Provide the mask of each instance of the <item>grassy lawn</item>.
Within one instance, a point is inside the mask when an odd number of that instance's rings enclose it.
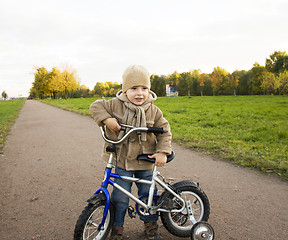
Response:
[[[40,101],[66,110],[71,111],[84,115],[91,116],[91,114],[89,108],[90,104],[96,100],[95,98],[73,98],[71,99],[48,99],[40,100]]]
[[[25,100],[24,99],[20,99],[18,100],[0,101],[0,153],[4,152],[3,151],[3,147],[5,140],[6,137],[15,121],[18,116],[20,110],[25,102]]]
[[[288,98],[280,96],[241,96],[237,97],[227,96],[219,97],[194,97],[190,98],[186,97],[169,99],[169,103],[164,99],[159,99],[156,104],[163,110],[165,116],[170,122],[173,134],[173,139],[186,147],[203,150],[204,152],[219,156],[222,158],[231,160],[243,166],[247,166],[257,168],[267,172],[276,172],[288,178]]]
[[[282,96],[218,96],[216,97],[179,97],[173,98],[159,97],[155,103],[163,112],[165,117],[170,123],[173,135],[173,140],[186,147],[203,151],[234,162],[243,166],[247,166],[259,169],[265,172],[273,172],[288,178],[288,97]],[[86,115],[90,115],[89,106],[95,99],[88,99],[52,100],[48,98],[45,102]]]

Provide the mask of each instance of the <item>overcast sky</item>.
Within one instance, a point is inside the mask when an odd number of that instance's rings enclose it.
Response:
[[[33,66],[44,67],[50,72],[53,66],[60,68],[67,64],[75,68],[81,83],[92,89],[98,81],[106,81],[121,82],[121,76],[126,67],[133,64],[140,64],[146,67],[151,74],[168,75],[175,71],[182,72],[198,69],[206,73],[211,73],[214,67],[220,66],[231,73],[235,70],[250,70],[255,62],[265,65],[265,60],[275,51],[288,51],[288,0],[147,0],[143,1],[131,0],[48,0],[0,0],[0,93],[5,90],[9,97],[27,96],[34,80],[33,71]]]

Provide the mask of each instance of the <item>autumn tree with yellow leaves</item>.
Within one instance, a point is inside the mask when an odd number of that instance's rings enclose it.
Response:
[[[41,99],[47,97],[57,98],[62,97],[66,99],[68,98],[70,93],[80,88],[80,83],[77,79],[76,75],[76,71],[69,67],[65,67],[65,69],[61,72],[58,68],[54,67],[50,72],[44,67],[35,67],[34,76],[34,81],[30,90],[30,96],[34,98],[39,98]]]

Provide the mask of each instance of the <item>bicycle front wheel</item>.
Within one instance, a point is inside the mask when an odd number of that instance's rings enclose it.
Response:
[[[109,233],[111,228],[114,215],[113,207],[111,203],[110,204],[106,219],[105,221],[103,230],[98,231],[98,228],[102,220],[105,207],[105,201],[99,201],[94,204],[90,204],[84,209],[77,222],[75,227],[74,234],[74,240],[102,240],[106,239]]]

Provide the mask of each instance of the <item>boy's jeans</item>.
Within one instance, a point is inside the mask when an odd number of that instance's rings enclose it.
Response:
[[[113,203],[114,207],[114,219],[113,226],[117,226],[122,227],[124,224],[124,220],[127,209],[129,205],[129,198],[119,190],[117,188],[113,188],[111,199]],[[117,168],[115,172],[120,174],[118,175],[120,175],[139,178],[147,180],[151,180],[152,178],[152,170],[143,170],[127,171],[123,169],[119,168]],[[136,184],[138,188],[138,195],[140,196],[144,194],[149,194],[149,189],[151,185],[138,183],[136,181]],[[132,182],[127,182],[121,179],[116,179],[115,177],[115,182],[128,191],[131,192],[131,190]],[[158,220],[158,216],[156,216],[145,218],[141,216],[140,217],[141,220],[147,222],[155,222]],[[155,190],[154,194],[158,193],[157,192],[157,188],[155,186]]]

